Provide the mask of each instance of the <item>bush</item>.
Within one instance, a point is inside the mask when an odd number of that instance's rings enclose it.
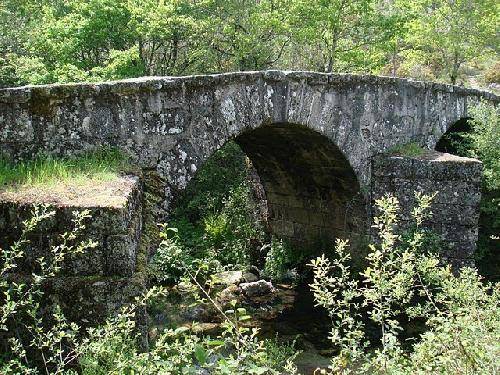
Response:
[[[72,348],[78,343],[79,326],[68,322],[57,305],[50,305],[44,299],[43,287],[45,282],[58,274],[66,257],[75,254],[79,254],[88,249],[95,247],[96,243],[90,240],[81,240],[77,238],[85,228],[84,222],[90,217],[88,211],[74,212],[73,230],[62,234],[60,243],[50,247],[50,257],[46,258],[41,257],[37,261],[38,268],[24,282],[18,282],[15,273],[18,261],[25,256],[25,249],[30,242],[29,235],[46,220],[54,216],[55,212],[50,210],[45,206],[35,206],[32,212],[32,217],[24,222],[21,237],[8,248],[1,251],[0,266],[0,289],[2,297],[0,308],[0,330],[5,332],[4,337],[8,339],[3,349],[3,364],[0,360],[0,374],[37,373],[37,369],[51,375],[61,373],[75,362],[76,356]]]
[[[51,248],[52,258],[39,260],[40,271],[34,273],[28,283],[10,282],[8,276],[17,269],[17,262],[24,256],[24,247],[29,243],[28,235],[45,220],[53,216],[54,212],[44,207],[36,207],[30,220],[25,222],[21,238],[1,253],[0,286],[2,297],[0,308],[0,328],[9,338],[0,360],[0,374],[37,374],[42,372],[49,374],[83,374],[87,375],[110,374],[190,374],[201,373],[222,374],[293,374],[295,370],[292,362],[294,351],[292,346],[279,344],[275,341],[262,341],[257,338],[258,329],[247,329],[242,323],[249,318],[245,310],[233,304],[231,310],[221,313],[226,328],[223,334],[215,338],[195,336],[187,328],[165,329],[147,351],[141,350],[141,333],[136,324],[136,312],[145,310],[149,302],[167,293],[163,287],[153,287],[133,303],[123,307],[118,315],[108,318],[104,325],[90,329],[84,334],[76,324],[68,322],[58,307],[54,305],[49,312],[43,303],[44,295],[42,286],[44,281],[57,275],[66,256],[84,251],[94,246],[95,242],[78,240],[78,235],[85,228],[84,221],[89,218],[88,212],[75,213],[73,232],[62,234],[60,244]],[[174,240],[176,232],[165,227],[163,234],[161,266],[171,266],[180,273],[186,271],[194,285],[200,288],[200,293],[207,295],[196,278],[205,265],[184,258]]]
[[[291,253],[290,248],[282,239],[279,240],[274,236],[271,241],[270,248],[266,256],[265,260],[265,264],[263,272],[265,276],[275,281],[279,281],[283,279],[289,270],[290,261],[290,257]]]
[[[431,215],[429,208],[433,197],[416,194],[418,205],[412,212],[415,227],[412,236],[404,242],[394,231],[398,221],[399,202],[391,195],[376,201],[379,212],[374,225],[378,232],[380,241],[370,246],[367,268],[362,272],[360,280],[352,275],[349,266],[350,255],[347,251],[348,241],[338,240],[335,247],[336,259],[330,260],[323,255],[311,262],[314,272],[314,280],[311,285],[317,305],[326,308],[333,321],[331,340],[339,348],[339,354],[332,359],[331,373],[352,373],[354,368],[359,372],[371,373],[418,374],[436,373],[451,374],[460,373],[477,374],[494,373],[499,365],[500,346],[498,339],[500,332],[500,314],[498,310],[500,291],[499,284],[483,283],[476,270],[463,267],[456,276],[449,267],[440,266],[438,257],[423,246],[425,233],[422,227],[423,221]],[[427,331],[417,338],[412,350],[405,350],[402,341],[404,328],[400,322],[403,316],[410,320],[424,320]],[[366,321],[377,326],[380,334],[380,343],[370,343],[366,337]]]
[[[162,229],[160,232],[161,241],[150,263],[149,270],[150,275],[158,282],[162,283],[176,281],[187,272],[185,270],[193,266],[194,258],[178,244],[178,231],[176,228],[172,228],[162,225]]]
[[[265,235],[257,214],[257,205],[252,195],[249,179],[249,171],[245,155],[234,142],[229,142],[206,161],[177,203],[170,225],[179,228],[179,244],[195,258],[200,259],[215,259],[223,265],[230,268],[246,268],[249,264],[251,255],[254,251],[256,246],[264,241]]]
[[[500,84],[500,61],[497,61],[493,64],[485,71],[484,76],[485,82],[489,84],[494,83]]]

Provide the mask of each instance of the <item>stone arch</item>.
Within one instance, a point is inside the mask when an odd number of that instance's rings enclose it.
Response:
[[[357,176],[343,152],[327,137],[303,125],[287,123],[265,124],[254,129],[247,129],[229,139],[235,141],[251,161],[258,175],[265,192],[268,208],[268,222],[271,232],[296,244],[308,244],[322,239],[347,238],[356,238],[367,233],[367,206],[366,191],[363,195]],[[171,196],[165,198],[173,200],[187,185],[200,166],[192,163],[187,174],[182,175],[167,182],[167,189]],[[181,157],[188,159],[187,153]],[[202,163],[208,158],[204,157]]]
[[[241,134],[235,140],[250,159],[258,173],[266,194],[269,214],[269,224],[273,233],[297,243],[311,242],[320,239],[330,239],[338,237],[348,237],[364,232],[366,210],[364,197],[362,196],[358,179],[348,160],[336,145],[326,137],[304,126],[286,123],[279,123],[261,127]]]

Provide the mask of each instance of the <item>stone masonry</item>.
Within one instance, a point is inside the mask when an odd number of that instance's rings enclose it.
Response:
[[[72,199],[58,198],[58,202],[52,202],[45,197],[34,197],[30,199],[17,199],[16,194],[0,193],[0,249],[4,249],[20,238],[23,221],[32,217],[32,212],[35,204],[48,204],[48,211],[53,211],[55,215],[45,220],[28,235],[29,243],[23,247],[25,254],[10,277],[20,280],[40,270],[36,260],[43,256],[48,261],[52,256],[50,248],[61,243],[61,233],[71,232],[74,227],[72,221],[74,212],[88,210],[91,217],[84,222],[85,228],[80,237],[70,243],[75,244],[83,240],[91,239],[98,244],[95,248],[87,249],[84,253],[71,256],[66,258],[61,270],[46,286],[50,299],[58,302],[72,320],[88,322],[101,321],[109,314],[131,298],[143,292],[144,286],[139,262],[142,225],[142,188],[138,177],[124,176],[112,182],[117,186],[111,193],[99,187],[100,183],[96,182],[97,187],[93,189],[94,200],[103,200],[103,196],[110,198],[117,194],[121,194],[119,202],[107,203],[77,203]]]
[[[429,195],[437,193],[431,206],[432,216],[425,224],[426,228],[430,229],[443,240],[444,249],[443,258],[453,265],[471,265],[478,235],[479,204],[481,197],[480,188],[482,172],[482,164],[474,159],[459,157],[444,153],[432,152],[427,152],[421,156],[415,157],[388,155],[377,156],[373,160],[372,199],[378,199],[389,191],[397,197],[401,204],[400,221],[400,229],[407,229],[412,225],[411,212],[416,203],[414,192],[418,191]]]
[[[252,160],[259,174],[267,195],[273,229],[277,233],[299,240],[331,232],[333,236],[365,232],[370,215],[371,158],[399,144],[414,142],[432,150],[441,137],[455,122],[467,117],[467,106],[482,99],[498,104],[498,97],[489,93],[447,85],[385,77],[327,74],[307,72],[266,71],[183,77],[147,77],[108,83],[31,86],[0,90],[0,151],[12,159],[28,158],[40,153],[63,155],[77,153],[101,146],[115,146],[128,153],[143,170],[154,172],[161,181],[163,198],[157,210],[158,221],[165,221],[172,203],[207,158],[229,140],[235,140]]]
[[[478,208],[480,164],[474,161],[439,156],[419,159],[401,158],[377,158],[395,146],[412,142],[432,151],[445,132],[456,122],[467,118],[469,105],[483,99],[497,105],[499,98],[493,94],[449,85],[384,77],[328,74],[306,72],[266,71],[183,77],[147,77],[108,83],[31,86],[0,90],[0,153],[14,160],[31,158],[39,154],[72,155],[104,146],[116,147],[128,154],[143,173],[145,201],[154,217],[151,222],[165,222],[174,201],[206,159],[228,141],[235,140],[251,160],[262,182],[268,203],[270,229],[276,234],[298,242],[310,241],[318,237],[362,237],[370,232],[373,199],[381,192],[393,192],[404,202],[412,198],[414,188],[440,192],[433,224],[437,231],[454,244],[449,258],[465,258],[475,249]],[[76,263],[67,269],[68,274],[81,272],[109,279],[109,283],[97,284],[91,290],[111,290],[113,280],[134,280],[133,254],[125,249],[134,241],[121,233],[95,233],[104,238],[106,246],[96,258]],[[16,226],[16,209],[3,207],[4,225]],[[125,226],[136,228],[138,224],[131,220]]]

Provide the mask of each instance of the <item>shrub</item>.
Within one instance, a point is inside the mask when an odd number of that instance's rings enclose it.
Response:
[[[218,308],[224,321],[225,331],[216,338],[200,337],[191,333],[188,328],[165,329],[146,352],[141,352],[138,347],[139,334],[135,328],[135,315],[138,309],[145,307],[147,303],[156,297],[165,294],[165,289],[154,288],[134,303],[123,308],[120,314],[109,319],[105,325],[89,330],[89,336],[76,349],[78,354],[81,373],[87,375],[132,373],[151,374],[195,374],[199,373],[222,374],[269,374],[296,373],[292,361],[296,354],[292,345],[280,345],[275,341],[262,341],[257,338],[258,330],[246,328],[243,323],[250,318],[245,309],[237,306],[234,300],[230,309],[224,312]],[[207,293],[194,278],[192,280],[208,298]]]
[[[187,328],[165,329],[147,351],[141,350],[141,333],[136,324],[136,315],[139,310],[144,311],[148,303],[158,297],[166,295],[166,289],[154,286],[131,304],[125,305],[117,315],[109,317],[103,326],[91,328],[84,335],[74,323],[69,323],[57,306],[51,307],[52,314],[47,314],[42,303],[44,297],[43,282],[57,275],[66,256],[95,246],[95,242],[78,240],[78,236],[85,227],[84,223],[89,217],[88,212],[75,213],[74,230],[62,235],[60,244],[51,248],[52,258],[39,260],[40,272],[35,272],[27,283],[10,282],[8,276],[16,270],[18,261],[24,256],[24,247],[29,243],[28,235],[45,220],[53,216],[54,212],[42,206],[34,209],[32,218],[25,222],[21,238],[1,253],[0,288],[3,297],[0,312],[0,327],[10,338],[0,360],[0,374],[36,374],[42,372],[49,374],[83,374],[87,375],[108,374],[191,374],[200,373],[225,374],[237,373],[246,374],[292,374],[295,370],[292,362],[294,355],[292,346],[279,344],[275,341],[262,341],[257,338],[258,330],[245,328],[242,323],[249,318],[245,310],[233,304],[231,310],[222,313],[226,328],[223,334],[215,338],[195,336]],[[176,232],[165,227],[162,246],[179,272],[186,271],[194,285],[200,287],[200,293],[208,295],[196,278],[205,265],[195,262],[191,263],[184,261],[174,240]],[[21,332],[28,333],[27,339],[16,335]]]
[[[500,83],[500,61],[497,61],[491,65],[484,73],[484,76],[485,82],[489,84],[494,83]]]
[[[178,230],[175,228],[171,228],[166,225],[161,225],[160,237],[161,241],[150,263],[149,270],[150,275],[157,281],[161,283],[167,282],[178,281],[180,277],[184,275],[187,268],[193,266],[194,258],[178,244]]]
[[[274,236],[271,241],[270,248],[266,256],[265,260],[265,264],[263,272],[265,276],[266,276],[273,280],[278,281],[282,280],[286,274],[289,270],[290,254],[290,249],[288,245],[284,243],[282,239],[279,240]]]
[[[335,249],[337,258],[331,261],[323,255],[311,262],[314,272],[314,279],[311,287],[317,304],[327,309],[333,321],[331,340],[339,349],[339,354],[333,358],[330,369],[331,373],[352,373],[355,367],[357,372],[376,373],[420,374],[435,373],[467,373],[474,374],[495,373],[499,365],[500,346],[497,339],[500,334],[500,316],[498,309],[500,290],[497,284],[483,283],[475,270],[470,268],[462,268],[456,276],[449,267],[440,266],[438,257],[423,247],[425,232],[422,227],[423,221],[431,215],[429,208],[432,200],[431,196],[416,194],[418,205],[412,212],[415,227],[412,236],[402,243],[400,236],[395,234],[394,229],[398,222],[399,203],[392,195],[376,201],[379,212],[374,224],[379,234],[379,243],[370,245],[367,268],[361,273],[361,281],[352,275],[348,264],[350,259],[346,241],[338,240]],[[405,350],[401,339],[404,329],[400,321],[404,315],[410,320],[423,319],[428,330],[417,339],[412,351]],[[379,328],[380,342],[367,351],[371,344],[366,337],[365,326],[366,319]]]
[[[76,358],[72,346],[77,345],[79,329],[76,324],[68,322],[57,305],[47,305],[44,301],[44,294],[43,289],[45,282],[58,274],[66,257],[72,254],[78,254],[90,248],[95,247],[96,243],[90,240],[77,239],[85,228],[84,222],[90,217],[88,211],[75,212],[73,220],[73,230],[62,234],[60,243],[50,248],[50,257],[46,258],[41,257],[37,261],[38,267],[26,281],[17,282],[15,274],[17,263],[25,254],[25,248],[30,243],[29,236],[42,222],[54,216],[55,212],[50,210],[45,206],[35,206],[32,212],[32,217],[24,222],[21,237],[8,248],[1,251],[0,270],[0,290],[2,295],[0,313],[0,330],[5,332],[8,340],[4,349],[4,362],[0,364],[0,373],[5,374],[28,373],[37,373],[37,369],[53,374],[62,373]]]

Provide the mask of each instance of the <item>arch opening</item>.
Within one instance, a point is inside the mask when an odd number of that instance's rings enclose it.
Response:
[[[281,123],[266,126],[241,134],[235,140],[252,162],[259,176],[266,194],[268,210],[268,221],[271,232],[300,246],[324,240],[331,240],[338,237],[349,238],[358,236],[365,232],[366,218],[366,208],[357,178],[348,161],[337,147],[326,137],[303,126]]]
[[[461,118],[452,125],[439,140],[435,146],[435,150],[439,152],[448,153],[459,156],[467,156],[467,151],[470,147],[469,142],[464,135],[472,131],[472,126],[470,123],[470,118]]]

